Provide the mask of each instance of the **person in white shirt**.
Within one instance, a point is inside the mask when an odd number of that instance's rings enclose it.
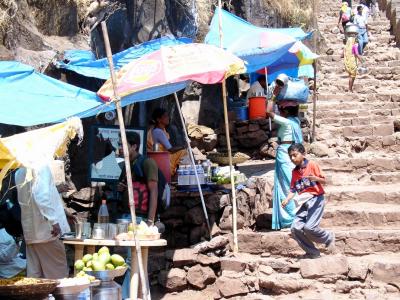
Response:
[[[265,75],[260,75],[257,80],[257,81],[252,84],[250,88],[247,92],[247,100],[252,97],[263,96],[267,95],[265,90],[267,86],[266,81]]]
[[[49,166],[44,166],[35,171],[24,168],[19,168],[15,174],[15,182],[17,187],[18,199],[21,209],[21,218],[23,231],[26,244],[27,268],[27,277],[39,278],[58,279],[67,277],[69,273],[66,258],[65,247],[59,238],[61,234],[71,231],[70,230],[63,207],[62,200],[55,185]]]
[[[11,278],[23,272],[26,268],[26,260],[18,256],[18,248],[16,243],[13,237],[7,233],[7,232],[3,227],[0,231],[0,278]]]
[[[368,38],[369,33],[368,30],[368,24],[367,17],[363,13],[363,5],[359,5],[358,7],[357,5],[357,13],[354,17],[353,23],[358,26],[358,38],[359,54],[362,55],[365,48],[369,41]]]

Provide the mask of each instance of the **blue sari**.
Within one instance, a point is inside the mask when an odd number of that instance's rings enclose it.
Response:
[[[281,203],[287,196],[289,192],[292,176],[292,172],[294,165],[289,158],[288,151],[290,144],[282,144],[278,146],[276,153],[274,184],[273,201],[272,224],[272,229],[277,230],[288,227],[290,227],[295,216],[295,206],[294,201],[290,201],[286,207],[282,209]],[[288,117],[292,130],[292,140],[296,143],[302,143],[303,139],[300,124],[300,120],[296,117]]]

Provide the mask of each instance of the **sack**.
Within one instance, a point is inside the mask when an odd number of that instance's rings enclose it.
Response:
[[[341,19],[342,22],[345,22],[350,21],[350,18],[347,14],[343,13]]]
[[[134,176],[133,183],[138,185],[138,197],[142,196],[142,202],[136,200],[137,197],[135,195],[135,208],[137,207],[138,211],[140,210],[142,214],[148,214],[149,197],[149,193],[146,180],[144,173],[144,169],[143,165],[147,158],[141,155],[137,159],[135,165],[133,165],[132,171]],[[165,177],[159,168],[158,171],[158,180],[157,185],[158,191],[157,208],[157,212],[162,212],[170,206],[170,188]],[[147,194],[144,191],[143,184],[146,190]]]
[[[304,80],[300,79],[293,78],[289,78],[289,79],[287,83],[278,95],[277,98],[278,101],[287,100],[291,100],[296,101],[300,103],[307,103],[309,95],[309,88],[304,82]]]

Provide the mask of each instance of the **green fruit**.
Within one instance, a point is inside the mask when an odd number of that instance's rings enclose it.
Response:
[[[79,277],[85,276],[86,275],[85,271],[81,270],[83,271],[79,271],[76,276]]]
[[[81,260],[77,260],[74,265],[75,269],[77,270],[81,270],[85,267],[85,263]]]
[[[92,257],[92,260],[98,260],[98,255],[99,257],[98,253],[94,253]]]
[[[108,247],[104,246],[100,248],[98,252],[99,256],[100,255],[103,253],[108,253],[109,254],[110,253]]]
[[[91,260],[86,263],[86,267],[92,267],[93,261]]]
[[[106,270],[113,270],[116,268],[112,265],[114,264],[109,263],[105,265]]]
[[[90,267],[84,267],[83,270],[85,272],[89,271],[93,271],[94,270]],[[85,275],[86,275],[86,274],[85,273]]]
[[[85,264],[86,264],[93,259],[93,256],[91,254],[88,254],[84,255],[82,259]]]
[[[103,262],[97,261],[93,261],[92,267],[94,271],[104,271],[105,269],[105,264],[101,263]]]
[[[111,257],[111,261],[114,266],[121,266],[125,264],[125,261],[123,257],[117,254],[113,254]]]
[[[101,253],[99,256],[98,261],[102,262],[104,265],[110,262],[111,257],[109,253]]]

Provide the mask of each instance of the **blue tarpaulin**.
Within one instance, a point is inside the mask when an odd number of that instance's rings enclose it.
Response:
[[[300,28],[281,28],[283,29],[257,27],[246,21],[226,11],[217,8],[210,25],[210,29],[205,39],[205,43],[220,46],[219,19],[221,13],[223,38],[223,47],[227,50],[235,54],[247,62],[246,66],[249,73],[254,72],[270,65],[275,62],[286,53],[296,42],[310,37],[312,33],[306,33]]]
[[[96,60],[92,52],[83,50],[70,50],[65,52],[64,57],[67,62],[57,62],[58,67],[70,70],[85,76],[106,80],[110,77],[110,73],[107,58],[104,58]],[[133,60],[143,56],[144,55],[157,50],[162,46],[170,46],[180,44],[191,43],[191,39],[187,38],[182,38],[176,39],[172,37],[166,36],[161,38],[152,40],[127,49],[113,55],[113,59],[114,67],[116,71]]]
[[[95,93],[60,81],[37,72],[31,67],[15,61],[0,61],[0,123],[23,126],[30,126],[47,123],[51,123],[63,121],[67,118],[73,116],[87,116],[96,114],[104,105]]]

